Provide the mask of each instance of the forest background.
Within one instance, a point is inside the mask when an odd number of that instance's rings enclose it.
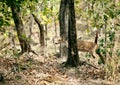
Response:
[[[11,0],[0,0],[0,43],[1,41],[0,48],[0,84],[6,85],[10,84],[11,85],[43,85],[87,85],[85,84],[94,85],[119,85],[120,83],[120,24],[120,0],[69,0]],[[98,38],[99,50],[96,50],[104,57],[105,63],[104,65],[99,59],[98,64],[96,66],[95,59],[88,53],[78,52],[77,49],[76,40],[82,37],[82,40],[89,41],[94,41],[95,35],[95,30],[98,30],[99,32]],[[67,47],[66,41],[69,45]],[[71,49],[74,49],[72,53]]]

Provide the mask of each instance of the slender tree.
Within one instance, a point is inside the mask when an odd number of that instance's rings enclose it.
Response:
[[[44,37],[44,29],[42,23],[41,25],[41,21],[37,18],[37,15],[36,17],[33,13],[32,15],[39,28],[40,32],[40,40],[39,38],[41,46],[45,47],[44,46],[45,44]]]

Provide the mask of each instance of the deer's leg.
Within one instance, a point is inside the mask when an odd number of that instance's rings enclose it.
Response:
[[[96,56],[95,55],[91,53],[92,57],[95,58]]]
[[[99,53],[97,53],[103,64],[105,64],[105,60],[103,56]]]
[[[97,54],[96,55],[96,51],[92,51],[89,53],[93,56],[95,64],[98,65],[98,62],[99,58]]]
[[[89,52],[92,56],[94,59],[96,56],[93,51],[89,51]]]

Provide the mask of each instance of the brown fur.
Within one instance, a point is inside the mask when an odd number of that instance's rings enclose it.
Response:
[[[88,52],[94,57],[92,58],[96,58],[100,57],[101,60],[104,65],[105,63],[104,57],[99,53],[96,53],[96,52],[98,49],[99,45],[97,44],[98,38],[98,31],[96,31],[95,41],[93,42],[86,41],[80,40],[78,38],[77,43],[78,47],[78,51],[84,52]]]
[[[89,52],[95,59],[96,53],[97,48],[98,50],[98,44],[94,43],[95,42],[91,42],[79,40],[77,41],[78,47],[78,51],[85,52]]]
[[[86,41],[79,39],[77,39],[78,52],[79,51],[84,52],[88,52],[94,57],[92,58],[97,58],[98,60],[99,56],[103,64],[105,63],[104,58],[100,53],[96,53],[96,52],[98,49],[99,45],[97,44],[98,38],[98,31],[96,31],[96,34],[94,42]],[[67,49],[68,47],[68,42],[65,42]],[[64,42],[64,41],[60,39],[59,42],[62,42],[60,41]]]

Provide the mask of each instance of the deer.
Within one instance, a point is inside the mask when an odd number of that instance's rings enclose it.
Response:
[[[94,58],[98,57],[99,56],[103,64],[105,63],[103,56],[99,53],[97,51],[99,48],[98,41],[97,43],[98,39],[98,31],[96,31],[96,32],[95,36],[96,34],[94,42],[86,41],[79,39],[77,39],[77,41],[78,51],[83,52],[89,52],[93,57]]]
[[[98,31],[96,31],[96,34],[94,42],[86,41],[79,39],[77,39],[77,41],[78,51],[85,52],[89,52],[93,57],[94,59],[96,57],[96,53],[95,53],[98,48],[98,43],[97,45],[98,37]]]
[[[96,30],[95,38],[94,42],[82,40],[81,39],[77,39],[77,45],[78,51],[82,52],[86,52],[90,53],[93,57],[94,58],[99,58],[99,56],[103,64],[105,64],[105,61],[103,56],[98,52],[96,51],[99,49],[98,40],[98,30]],[[60,43],[64,42],[66,47],[68,48],[68,42],[63,40],[63,39],[60,38],[58,42]]]

